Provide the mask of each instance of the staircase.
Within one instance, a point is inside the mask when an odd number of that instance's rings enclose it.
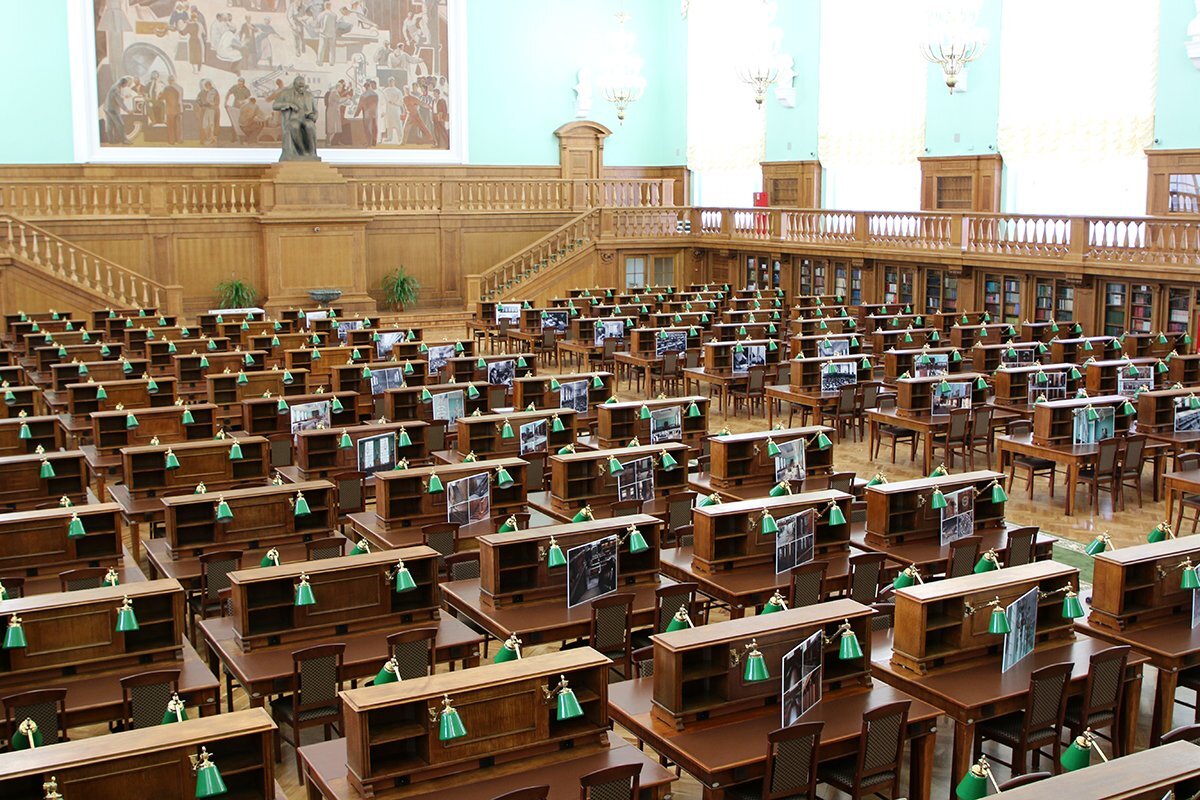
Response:
[[[596,259],[596,245],[600,231],[601,208],[591,208],[555,230],[492,267],[474,276],[468,276],[466,301],[469,305],[477,300],[488,301],[500,301],[517,298],[529,299],[553,295],[557,283],[570,287],[588,285],[589,274],[577,271],[579,267],[593,268]]]
[[[0,264],[7,268],[2,270],[2,292],[8,306],[14,308],[54,308],[84,314],[95,308],[156,308],[167,314],[182,314],[182,287],[160,284],[14,216],[0,214]]]

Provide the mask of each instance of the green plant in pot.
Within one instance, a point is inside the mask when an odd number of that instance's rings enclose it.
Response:
[[[247,308],[254,307],[257,299],[257,293],[253,286],[240,278],[232,277],[228,280],[220,283],[216,287],[218,298],[218,308]]]
[[[402,266],[390,273],[383,279],[382,286],[385,304],[393,310],[403,310],[407,306],[415,305],[419,294],[420,286],[416,279]]]

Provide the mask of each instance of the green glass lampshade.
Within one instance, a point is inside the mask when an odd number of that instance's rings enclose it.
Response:
[[[940,510],[946,508],[948,504],[940,488],[935,488],[932,494],[930,506],[933,510]]]
[[[776,521],[769,511],[764,510],[761,521],[761,532],[766,535],[771,535],[777,533],[778,529],[777,523]]]
[[[579,717],[583,715],[583,711],[577,698],[573,690],[565,685],[566,682],[564,677],[563,686],[558,693],[557,702],[557,720],[562,721]]]
[[[672,632],[688,628],[694,627],[685,607],[680,607],[666,627],[665,632]]]
[[[26,718],[19,724],[17,729],[12,735],[10,743],[12,751],[19,751],[27,749],[36,749],[43,746],[43,736],[36,723],[30,718]]]
[[[1092,749],[1089,742],[1083,735],[1075,738],[1069,747],[1060,755],[1060,764],[1066,772],[1071,772],[1090,766]]]
[[[22,422],[19,428],[18,438],[21,440],[29,440],[32,438],[31,431],[28,424],[24,422]]]
[[[767,452],[768,456],[773,457],[778,456],[781,451],[777,444],[774,442],[773,438],[769,438],[767,444]]]
[[[361,377],[364,379],[369,379],[373,376],[373,372],[368,366],[364,366],[361,371]]]
[[[1166,522],[1160,522],[1148,533],[1147,540],[1148,543],[1156,543],[1161,542],[1170,537],[1170,529]]]
[[[480,398],[480,393],[476,387],[472,384],[468,384],[467,391],[467,398],[474,400]]]
[[[885,476],[877,471],[867,483],[866,486],[868,487],[886,484],[887,480]]]
[[[763,655],[755,648],[747,655],[744,669],[743,678],[745,682],[761,682],[769,679],[770,677]]]
[[[175,694],[168,702],[161,720],[161,724],[171,724],[188,720],[184,702]]]
[[[507,638],[498,649],[496,654],[493,659],[493,662],[498,664],[521,659],[520,648],[520,641],[514,634]]]
[[[21,649],[27,647],[27,642],[21,621],[17,615],[14,614],[10,616],[6,630],[3,645],[3,649]]]
[[[432,494],[442,493],[444,490],[443,484],[440,478],[435,474],[431,474],[428,482],[427,493]]]
[[[397,443],[398,447],[410,447],[413,443],[407,429],[402,428],[399,432],[397,438]]]
[[[367,539],[363,538],[358,540],[354,547],[350,552],[350,555],[365,555],[370,554],[370,545]]]
[[[980,557],[973,569],[973,573],[980,574],[996,570],[1000,567],[993,551],[989,550]]]
[[[515,483],[511,475],[505,467],[501,466],[497,471],[497,484],[500,489],[505,489],[510,487]]]
[[[396,593],[401,593],[416,589],[416,584],[410,571],[402,561],[398,561],[394,576],[394,589]]]
[[[719,504],[721,501],[719,494],[715,493],[712,493],[701,498],[698,503],[698,507],[707,507],[713,505]]]
[[[411,375],[414,373],[414,369],[410,361],[406,360],[402,368],[402,373],[405,375]]]
[[[260,561],[260,566],[263,567],[279,566],[280,562],[279,551],[272,547],[263,557]]]
[[[311,512],[308,502],[301,492],[298,491],[295,498],[294,511],[294,517],[308,516]]]
[[[228,459],[231,461],[239,461],[243,459],[243,454],[239,443],[234,442],[228,453]]]
[[[512,426],[506,418],[501,429],[501,439],[509,439],[514,438],[515,434]]]
[[[440,714],[438,738],[443,742],[452,740],[466,736],[466,730],[457,711],[449,703],[449,698],[445,697],[444,706]]]
[[[1135,414],[1136,410],[1132,403],[1128,400],[1125,400],[1122,406],[1121,412],[1123,416],[1127,416]]]
[[[574,444],[568,444],[561,447],[557,450],[557,454],[564,455],[575,452]]]
[[[831,502],[829,506],[829,524],[832,526],[840,526],[846,524],[846,519],[839,505],[833,502]]]
[[[1107,548],[1107,536],[1101,535],[1096,537],[1086,546],[1085,551],[1086,554],[1092,556],[1105,552]]]
[[[338,447],[340,449],[349,449],[353,447],[353,443],[352,439],[346,430],[343,430],[339,438]]]
[[[482,357],[478,357],[476,364],[477,369],[487,369],[487,361]]]
[[[394,658],[389,658],[373,679],[371,684],[376,686],[400,681],[398,673],[398,665]]]
[[[331,403],[331,411],[335,413],[339,413],[344,410],[344,406],[340,399],[336,396],[333,396]]]
[[[180,468],[180,463],[178,457],[169,448],[165,455],[165,469],[170,470],[175,470]]]
[[[987,386],[986,380],[982,375],[976,379],[975,388],[980,391],[986,390]]]
[[[248,384],[248,379],[244,372],[239,371],[236,380],[236,385],[243,386]]]
[[[1200,589],[1200,578],[1198,578],[1195,567],[1188,561],[1182,570],[1180,588],[1184,590],[1193,590]]]
[[[56,474],[52,464],[47,460],[42,460],[40,468],[40,478],[44,480],[55,478]]]
[[[299,607],[316,605],[315,596],[306,574],[302,574],[299,582],[295,589],[294,606]]]
[[[631,554],[641,553],[649,549],[649,546],[640,530],[633,528],[629,534],[629,550]]]
[[[1080,600],[1077,594],[1073,591],[1068,591],[1064,597],[1062,608],[1062,617],[1068,619],[1075,619],[1082,618],[1085,614]]]
[[[117,609],[116,631],[122,633],[127,632],[131,632],[139,630],[139,625],[130,599],[125,596],[122,606]]]
[[[111,355],[111,351],[107,344],[101,344],[100,353],[101,356],[106,358]]]
[[[642,420],[649,420],[651,416],[650,410],[646,404],[642,404],[639,410],[639,418]]]
[[[688,407],[686,413],[689,418],[696,418],[701,416],[701,413],[697,404],[693,401]]]
[[[790,484],[785,481],[779,481],[769,492],[769,496],[774,497],[786,496],[791,494]]]
[[[554,539],[551,539],[547,552],[547,568],[556,568],[565,566],[566,562],[565,556],[561,548]]]
[[[515,516],[510,516],[498,527],[497,532],[500,533],[506,533],[518,530],[517,522]]]
[[[848,625],[844,625],[840,638],[839,645],[839,660],[850,660],[861,659],[863,655],[862,649],[856,636],[853,631]]]
[[[662,469],[668,471],[676,467],[678,463],[676,459],[668,451],[664,450],[660,452]]]
[[[203,747],[196,768],[197,777],[195,795],[197,800],[226,794],[228,790],[219,770],[216,765],[211,759]]]
[[[233,520],[233,514],[230,507],[223,497],[219,497],[216,509],[216,521],[222,523],[227,523]]]
[[[988,633],[994,635],[1004,635],[1010,633],[1011,628],[1007,616],[1002,608],[997,606],[993,608],[989,621]]]
[[[310,359],[314,362],[322,359],[323,357],[318,348],[314,346],[311,353]]]
[[[79,517],[77,513],[73,513],[68,525],[67,534],[68,538],[73,539],[77,539],[86,536],[86,531],[84,525]]]
[[[282,380],[285,385],[292,385],[294,382],[294,376],[287,370],[285,370],[283,376]]]
[[[617,475],[624,471],[624,467],[619,460],[614,457],[610,457],[608,461],[608,471],[610,475]]]
[[[565,431],[565,426],[558,414],[553,414],[551,420],[551,432],[558,433]]]
[[[899,589],[908,588],[915,584],[917,579],[917,574],[914,568],[910,566],[899,572],[893,581],[893,589]]]
[[[465,349],[461,341],[456,341],[454,348],[455,355],[460,355],[464,353]]]
[[[1155,366],[1156,371],[1160,374],[1165,373],[1169,371],[1169,367],[1163,360],[1159,360]]]
[[[956,786],[955,793],[956,800],[981,800],[986,796],[988,788],[988,782],[985,771],[977,764],[972,766],[968,772]]]
[[[772,614],[786,610],[786,602],[777,590],[763,606],[760,615]]]

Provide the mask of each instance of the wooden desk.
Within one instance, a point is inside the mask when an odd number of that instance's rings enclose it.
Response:
[[[550,492],[546,491],[528,492],[526,500],[530,512],[539,512],[553,519],[555,524],[565,522],[571,522],[574,514],[559,510],[553,505]],[[669,504],[666,497],[658,495],[654,499],[643,503],[642,513],[650,514],[666,521],[669,513]],[[593,517],[598,520],[613,516],[611,507],[606,503],[592,506]],[[607,502],[616,502],[614,498]]]
[[[1057,775],[1032,785],[1003,792],[1003,800],[1044,800],[1049,797],[1096,800],[1159,800],[1165,797],[1192,798],[1200,787],[1200,749],[1188,742],[1177,743],[1132,754],[1104,763],[1095,763],[1087,769]]]
[[[796,392],[789,384],[769,385],[765,389],[768,420],[768,428],[773,427],[774,423],[774,407],[776,402],[799,405],[811,409],[813,416],[812,425],[822,425],[825,411],[834,408],[838,401],[839,393],[805,392]],[[791,426],[791,412],[789,411],[788,425]]]
[[[566,361],[565,354],[572,355],[572,360],[581,371],[589,371],[592,359],[601,356],[604,349],[587,341],[576,341],[558,340],[557,345],[558,356],[561,362],[560,367],[564,365]]]
[[[682,369],[684,394],[691,394],[691,384],[694,382],[698,384],[704,383],[717,386],[720,391],[720,408],[723,418],[728,418],[729,397],[732,389],[746,383],[749,375],[743,374],[720,374],[709,372],[701,367]]]
[[[851,546],[863,551],[883,553],[902,567],[916,565],[923,577],[940,572],[950,554],[950,547],[940,545],[940,540],[926,540],[886,546],[875,546],[868,543],[865,529],[853,528],[851,535]],[[981,539],[980,552],[983,553],[993,548],[999,555],[1002,564],[1007,564],[1007,531],[1019,526],[1007,522],[1005,530],[976,530],[974,534]],[[1052,546],[1059,538],[1039,530],[1035,538],[1034,549],[1036,560],[1049,560],[1052,555]]]
[[[154,578],[170,578],[176,580],[187,590],[198,590],[200,586],[200,568],[199,557],[191,556],[176,559],[172,558],[164,538],[156,538],[145,541],[145,549],[149,571]],[[292,563],[306,560],[306,545],[298,538],[294,543],[248,549],[241,547],[231,549],[241,549],[243,566],[248,567],[260,564],[261,560],[270,549],[278,550],[281,563]],[[347,555],[353,549],[351,541],[345,540],[344,550]],[[335,536],[332,531],[326,535]]]
[[[585,638],[590,634],[591,608],[585,603],[568,609],[564,595],[549,600],[491,608],[483,603],[479,578],[441,583],[443,605],[458,617],[467,619],[499,641],[503,641],[516,633],[526,646],[548,642],[564,642],[571,639]],[[661,583],[644,583],[618,587],[618,591],[634,593],[632,624],[634,629],[653,625],[656,606],[655,590],[664,585],[670,585],[675,582],[665,578]]]
[[[689,473],[688,484],[690,489],[702,495],[719,494],[723,500],[735,502],[750,499],[768,497],[773,485],[756,484],[717,488],[713,484],[710,473]],[[810,475],[805,476],[800,492],[818,491],[830,488],[831,475]],[[868,479],[856,476],[853,481],[851,493],[858,500],[862,500]]]
[[[1092,655],[1110,646],[1108,642],[1085,635],[1066,640],[1052,640],[1041,645],[1007,672],[1002,674],[999,656],[966,661],[923,675],[892,665],[892,629],[874,631],[872,649],[872,672],[879,680],[944,711],[954,723],[954,740],[950,774],[949,797],[954,798],[954,786],[970,767],[976,726],[980,721],[1020,710],[1024,707],[1031,673],[1044,666],[1065,662],[1074,663],[1069,692],[1074,695],[1082,694],[1087,680],[1089,660]],[[1125,676],[1126,685],[1119,733],[1127,752],[1133,750],[1142,677],[1142,666],[1147,660],[1144,656],[1132,655]]]
[[[681,730],[652,718],[653,678],[637,678],[609,685],[609,716],[661,755],[670,759],[700,782],[705,800],[719,800],[724,797],[723,787],[760,776],[765,772],[767,735],[781,726],[780,707],[776,705],[694,723]],[[892,702],[911,700],[907,737],[912,740],[910,754],[909,797],[916,799],[929,797],[933,766],[936,725],[940,710],[889,686],[879,685],[869,688],[858,688],[822,699],[799,720],[805,722],[824,722],[819,752],[823,761],[851,754],[858,748],[862,716],[867,710]]]
[[[887,425],[915,432],[923,441],[921,474],[928,475],[933,471],[934,444],[936,436],[943,435],[948,431],[950,417],[941,415],[909,416],[898,413],[896,409],[872,409],[867,411],[868,427],[868,453],[873,453],[874,443],[878,439],[880,425]]]
[[[223,673],[226,690],[228,712],[233,710],[233,685],[235,680],[246,692],[251,706],[262,706],[268,697],[288,690],[293,672],[292,652],[305,647],[334,642],[345,643],[344,676],[349,679],[374,677],[389,656],[386,636],[405,626],[345,635],[331,635],[244,652],[236,640],[233,619],[228,616],[199,620],[197,631],[207,649],[210,670]],[[449,663],[452,670],[456,661],[465,669],[479,664],[479,646],[486,639],[449,614],[442,614],[438,620],[424,623],[439,630],[435,642],[435,660],[439,663]]]
[[[1200,493],[1200,468],[1191,470],[1177,471],[1165,473],[1162,477],[1163,490],[1166,496],[1166,518],[1174,521],[1176,512],[1182,517],[1182,507],[1176,510],[1175,505],[1178,497],[1181,501],[1183,495]],[[1175,529],[1178,530],[1178,524],[1174,524]]]
[[[663,360],[661,356],[649,354],[628,352],[616,352],[615,357],[615,364],[622,365],[626,368],[631,388],[633,384],[633,374],[640,370],[643,374],[644,396],[647,398],[651,397],[650,391],[651,373],[661,366]]]
[[[395,549],[424,543],[420,524],[408,527],[388,528],[372,510],[349,515],[354,540],[362,538],[367,539],[375,549]],[[462,549],[474,549],[476,545],[474,540],[480,536],[496,533],[499,526],[494,520],[484,520],[459,527],[457,538]],[[548,515],[537,509],[530,509],[529,527],[533,528],[559,524],[562,520]]]

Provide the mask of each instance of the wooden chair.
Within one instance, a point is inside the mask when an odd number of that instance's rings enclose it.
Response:
[[[650,370],[649,378],[649,394],[654,397],[660,391],[669,395],[679,394],[682,378],[682,374],[679,361],[679,354],[674,352],[665,352],[662,357],[662,361]]]
[[[1008,484],[1008,491],[1012,491],[1017,468],[1024,470],[1028,496],[1032,501],[1034,479],[1039,475],[1048,477],[1050,498],[1054,498],[1057,465],[1053,460],[1018,454],[1011,454],[1009,463]],[[1028,420],[1015,420],[1007,424],[1006,433],[1010,436],[1020,437],[1032,434],[1032,422]]]
[[[971,470],[975,470],[975,458],[977,454],[982,454],[985,458],[985,467],[990,467],[994,459],[994,438],[992,434],[992,423],[995,409],[990,404],[972,409],[970,430],[967,440],[967,456],[969,460]]]
[[[1038,770],[1042,747],[1052,746],[1052,768],[1057,774],[1061,752],[1061,736],[1067,700],[1067,692],[1073,665],[1067,662],[1047,666],[1032,672],[1023,710],[984,720],[977,724],[974,745],[974,761],[982,755],[983,742],[988,739],[1012,749],[1012,763],[1007,765],[1014,776],[1026,773],[1026,757],[1032,753],[1032,768]]]
[[[697,616],[697,598],[699,591],[699,584],[692,582],[681,582],[661,585],[655,589],[655,607],[654,624],[652,628],[635,630],[632,634],[631,647],[640,648],[650,644],[650,635],[665,632],[675,615],[682,607],[695,624]]]
[[[521,457],[527,462],[525,486],[527,492],[542,491],[545,487],[545,465],[547,456],[543,454],[536,455],[531,453]]]
[[[1178,741],[1185,741],[1200,745],[1200,724],[1191,724],[1177,727],[1162,735],[1161,744],[1169,744]]]
[[[863,722],[856,754],[832,760],[818,766],[818,779],[855,799],[886,792],[890,798],[898,793],[901,762],[911,701],[906,700],[884,705],[867,711],[862,717]]]
[[[553,360],[557,368],[558,365],[558,354],[557,347],[558,339],[555,329],[551,328],[543,328],[541,332],[541,337],[535,345],[535,353],[538,357],[540,363],[548,365]]]
[[[67,694],[67,689],[48,688],[28,691],[0,698],[0,704],[4,708],[6,736],[10,750],[13,736],[17,731],[19,726],[25,719],[32,719],[42,736],[42,746],[68,741],[66,723],[65,699]]]
[[[888,424],[878,424],[876,428],[876,437],[871,458],[877,461],[880,448],[885,438],[891,442],[891,463],[896,465],[896,450],[899,442],[907,442],[910,446],[910,461],[915,460],[919,435],[915,431]],[[878,404],[879,410],[886,410],[895,407],[895,395],[880,396]]]
[[[451,581],[473,579],[478,579],[481,573],[480,571],[479,550],[471,550],[452,554],[443,558],[443,563],[446,580]]]
[[[878,597],[881,573],[887,555],[880,553],[859,553],[849,557],[849,572],[847,593],[850,599],[863,604],[868,605],[875,602]]]
[[[944,569],[944,578],[962,577],[973,573],[974,566],[978,560],[982,542],[982,538],[978,536],[968,536],[949,543],[949,550]]]
[[[817,800],[816,787],[818,780],[818,754],[824,722],[796,723],[774,731],[767,735],[767,754],[765,775],[762,779],[727,787],[723,796],[728,800]]]
[[[790,608],[798,608],[817,604],[825,600],[825,591],[824,584],[829,564],[825,561],[811,561],[792,568],[789,572],[789,583],[788,602]]]
[[[432,453],[436,451],[445,449],[446,445],[446,426],[445,422],[439,420],[432,423],[425,429],[426,447],[428,452]]]
[[[180,669],[158,670],[134,674],[121,679],[123,717],[120,722],[124,730],[155,727],[162,724],[168,703],[179,688]],[[195,709],[188,709],[189,718],[196,718],[200,712]]]
[[[195,641],[195,626],[194,617],[205,619],[214,614],[226,615],[222,612],[223,601],[221,591],[231,588],[229,574],[241,568],[242,551],[230,550],[205,553],[199,557],[200,575],[200,589],[189,597],[189,609],[188,622]]]
[[[1068,697],[1064,721],[1072,740],[1090,728],[1096,736],[1107,739],[1111,742],[1114,758],[1123,755],[1121,737],[1117,735],[1121,706],[1124,694],[1124,677],[1130,651],[1130,646],[1115,646],[1093,654],[1090,659],[1088,675],[1083,695]],[[1111,736],[1101,736],[1096,730],[1109,727]]]
[[[459,527],[458,523],[440,522],[422,526],[421,530],[424,544],[437,551],[443,559],[447,556],[455,552]]]
[[[494,797],[493,800],[546,800],[550,787],[547,785],[538,785],[514,790]]]
[[[1003,560],[1004,566],[1017,566],[1032,563],[1036,560],[1036,538],[1039,531],[1039,526],[1023,526],[1007,531]]]
[[[1112,498],[1114,513],[1117,509],[1119,494],[1118,460],[1121,448],[1121,440],[1115,436],[1100,440],[1094,462],[1080,469],[1078,473],[1078,481],[1088,486],[1094,515],[1099,513],[1099,495],[1101,491],[1107,490]]]
[[[655,648],[651,645],[637,649],[632,652],[632,659],[634,674],[635,677],[652,677],[654,670],[653,649]]]
[[[1124,453],[1121,458],[1118,468],[1118,489],[1122,511],[1125,507],[1124,492],[1125,487],[1133,488],[1136,492],[1139,509],[1143,506],[1142,472],[1145,455],[1145,449],[1147,440],[1144,434],[1127,435],[1124,439]]]
[[[1186,510],[1192,511],[1191,524],[1191,532],[1196,534],[1198,522],[1200,522],[1200,494],[1181,494],[1179,498],[1179,506],[1176,516],[1174,529],[1177,533],[1181,532]],[[1175,460],[1175,468],[1179,471],[1187,471],[1200,469],[1200,452],[1179,454]]]
[[[293,746],[296,751],[297,775],[301,772],[302,766],[299,752],[301,730],[319,726],[323,728],[325,741],[329,739],[332,731],[340,732],[341,708],[338,694],[342,689],[345,643],[334,643],[313,646],[292,652],[293,670],[290,693],[271,700],[270,707],[272,716],[279,727],[279,736],[275,741],[277,763],[282,759],[280,740]]]
[[[580,800],[638,800],[640,789],[640,773],[643,766],[639,763],[608,767],[580,776]]]
[[[601,352],[595,359],[598,371],[604,371],[611,372],[615,376],[617,372],[616,367],[617,367],[615,358],[620,341],[614,338],[606,338],[603,343]]]
[[[849,494],[853,494],[853,483],[857,473],[851,472],[839,472],[828,475],[828,487],[830,490],[839,491]]]
[[[433,674],[435,670],[435,642],[438,631],[437,627],[425,627],[400,631],[389,635],[386,640],[388,654],[395,659],[399,668],[398,675],[401,680],[409,680],[426,677]]]
[[[317,560],[340,557],[346,553],[345,549],[346,539],[340,536],[330,536],[305,542],[306,560]]]
[[[944,462],[948,468],[954,468],[956,454],[961,454],[965,465],[968,460],[970,422],[971,410],[963,407],[950,410],[949,419],[945,433],[933,434],[933,449],[935,456],[939,449],[944,452]]]
[[[688,525],[679,527],[674,529],[674,546],[679,547],[694,545],[694,525]]]
[[[761,414],[765,415],[765,398],[766,376],[767,368],[765,364],[748,367],[746,382],[744,388],[735,385],[730,392],[733,402],[733,409],[736,418],[740,406],[744,404],[747,410],[748,419],[753,417],[756,408],[761,410]]]
[[[609,505],[612,512],[611,516],[615,517],[636,515],[642,513],[643,501],[635,499],[614,502]]]
[[[856,398],[858,414],[857,418],[858,436],[860,441],[866,441],[866,426],[867,412],[879,408],[880,384],[873,382],[861,384]]]
[[[692,512],[698,496],[694,491],[671,493],[667,500],[668,506],[668,528],[675,530],[684,526],[690,526],[692,522]]]
[[[853,441],[855,434],[855,422],[857,415],[857,385],[848,385],[840,388],[836,405],[832,414],[826,416],[826,421],[833,425],[838,443],[842,440],[848,428]]]
[[[615,593],[591,600],[591,617],[588,639],[565,644],[565,649],[587,645],[614,660],[613,669],[619,669],[623,678],[630,677],[632,666],[632,635],[631,624],[635,595],[631,593]]]
[[[688,369],[694,369],[699,367],[700,350],[695,348],[691,348],[684,351],[684,366]]]
[[[998,790],[1002,792],[1028,785],[1053,777],[1052,772],[1041,771],[1037,771],[1014,777],[998,784]]]
[[[105,567],[86,567],[68,570],[59,573],[60,587],[62,592],[76,591],[99,588],[103,587],[103,581],[109,570]],[[8,583],[4,582],[6,589],[8,588]]]
[[[15,599],[24,597],[25,581],[25,577],[21,576],[0,576],[0,586],[3,586],[6,593],[9,599]]]

